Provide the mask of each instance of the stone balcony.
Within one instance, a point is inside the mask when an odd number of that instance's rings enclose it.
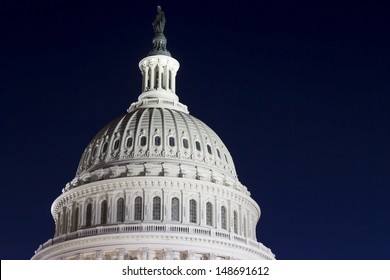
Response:
[[[155,234],[160,234],[176,236],[180,235],[181,236],[185,235],[189,237],[194,236],[202,236],[208,238],[231,243],[249,248],[254,250],[258,250],[269,259],[274,259],[274,255],[270,249],[255,240],[226,231],[194,225],[170,224],[144,223],[140,224],[119,224],[95,227],[82,229],[55,237],[40,245],[35,254],[51,246],[75,239],[101,235],[120,234],[127,234],[132,233],[136,234],[143,233],[145,236]]]

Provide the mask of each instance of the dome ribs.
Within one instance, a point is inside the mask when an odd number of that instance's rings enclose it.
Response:
[[[139,108],[128,113],[105,126],[92,140],[82,155],[76,176],[69,184],[71,188],[85,184],[93,181],[119,177],[128,177],[141,175],[136,170],[136,165],[151,161],[150,170],[143,175],[154,174],[153,176],[180,176],[218,183],[247,191],[245,187],[239,183],[236,175],[233,161],[226,147],[216,133],[199,119],[184,112],[167,108],[152,107],[148,108]],[[160,170],[163,164],[165,170]],[[229,160],[225,160],[225,155]],[[95,151],[96,155],[92,156]]]

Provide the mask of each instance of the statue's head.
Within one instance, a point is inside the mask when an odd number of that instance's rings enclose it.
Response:
[[[161,6],[157,6],[157,12],[160,12],[161,10]]]

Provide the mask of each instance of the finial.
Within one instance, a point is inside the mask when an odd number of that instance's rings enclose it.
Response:
[[[162,10],[161,6],[157,6],[157,14],[155,19],[152,23],[153,28],[155,35],[153,39],[153,48],[149,54],[150,55],[163,55],[172,56],[169,52],[166,47],[167,41],[163,33],[164,31],[166,21],[164,12]]]

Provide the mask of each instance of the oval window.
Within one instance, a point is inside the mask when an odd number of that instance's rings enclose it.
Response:
[[[169,137],[169,141],[167,142],[169,142],[169,146],[174,147],[175,145],[175,138],[173,137]]]
[[[146,136],[142,136],[140,139],[140,146],[144,147],[145,146],[146,146],[147,139]]]
[[[197,151],[201,151],[201,146],[199,141],[196,141],[195,143],[196,149]]]
[[[161,137],[159,136],[155,136],[154,141],[154,145],[156,146],[160,146],[161,144]]]
[[[114,150],[117,150],[119,147],[120,142],[119,139],[116,139],[114,143]]]
[[[212,154],[212,150],[210,145],[208,143],[207,146],[207,150],[210,155]]]
[[[187,149],[189,148],[189,144],[187,139],[185,138],[183,138],[183,146],[186,150]]]

